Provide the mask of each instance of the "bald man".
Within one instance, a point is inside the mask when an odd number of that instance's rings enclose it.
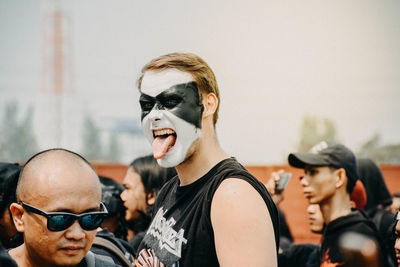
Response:
[[[90,257],[86,256],[91,246],[96,233],[107,212],[101,201],[101,186],[97,175],[90,163],[76,153],[62,149],[51,149],[39,153],[29,159],[22,170],[17,188],[17,203],[13,203],[10,208],[17,231],[22,232],[24,237],[24,244],[8,252],[19,266],[90,266],[89,262],[93,262],[94,256],[90,253]]]

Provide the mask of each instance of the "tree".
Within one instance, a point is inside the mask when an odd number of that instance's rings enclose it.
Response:
[[[120,145],[117,138],[117,134],[115,133],[111,133],[108,144],[108,151],[106,155],[106,160],[110,161],[111,162],[118,162],[120,159],[121,150]]]
[[[24,118],[19,123],[18,118],[18,103],[14,101],[8,103],[5,108],[3,117],[0,129],[1,129],[0,142],[0,159],[8,161],[26,161],[29,157],[38,152],[38,147],[33,128],[33,108],[29,107]]]
[[[400,163],[400,144],[393,144],[381,145],[381,137],[379,133],[376,133],[362,145],[360,150],[357,154],[357,157],[368,158],[375,161],[379,163],[398,164]]]
[[[300,139],[298,145],[297,151],[302,152],[306,152],[310,150],[314,145],[322,141],[332,142],[336,142],[337,136],[336,127],[334,123],[331,119],[327,118],[319,118],[315,116],[311,116],[307,115],[303,119],[300,129]]]
[[[88,115],[85,118],[84,122],[83,141],[83,145],[82,154],[87,160],[91,161],[102,160],[103,158],[101,142],[100,130],[99,129],[96,125],[92,118]]]

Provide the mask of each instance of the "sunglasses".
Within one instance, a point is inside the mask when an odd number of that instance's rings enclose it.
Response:
[[[79,214],[79,215],[71,213],[61,212],[46,212],[39,209],[23,202],[20,202],[26,211],[38,214],[43,216],[47,218],[47,228],[51,231],[62,231],[68,229],[77,219],[82,229],[89,231],[97,229],[100,226],[104,219],[108,214],[108,212],[103,202],[100,203],[101,211],[95,212],[90,212]]]

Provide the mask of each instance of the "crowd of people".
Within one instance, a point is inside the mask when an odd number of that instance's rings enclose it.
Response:
[[[99,177],[90,162],[75,152],[61,148],[53,148],[38,152],[22,165],[15,163],[0,163],[0,266],[42,267],[53,266],[135,266],[139,267],[174,266],[386,266],[400,266],[400,230],[399,195],[389,193],[379,167],[370,159],[356,159],[355,154],[342,144],[322,142],[317,144],[307,153],[292,153],[288,155],[288,165],[305,170],[300,182],[309,205],[307,209],[310,230],[321,235],[321,244],[295,244],[284,214],[278,207],[286,191],[283,171],[274,172],[266,184],[262,183],[234,158],[225,153],[219,144],[215,131],[220,101],[219,90],[214,73],[205,61],[196,55],[185,53],[174,53],[155,58],[143,67],[138,83],[143,131],[152,146],[153,154],[134,159],[128,168],[121,185],[110,177]],[[297,201],[287,196],[287,201]]]

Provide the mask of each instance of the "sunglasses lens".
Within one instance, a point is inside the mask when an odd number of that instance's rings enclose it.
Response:
[[[75,219],[73,216],[67,215],[55,215],[48,218],[47,225],[48,229],[52,231],[61,231],[66,229],[72,225]]]
[[[100,226],[104,219],[104,215],[100,214],[88,214],[82,217],[81,217],[79,221],[81,226],[84,230],[88,230],[88,231],[97,229]]]

